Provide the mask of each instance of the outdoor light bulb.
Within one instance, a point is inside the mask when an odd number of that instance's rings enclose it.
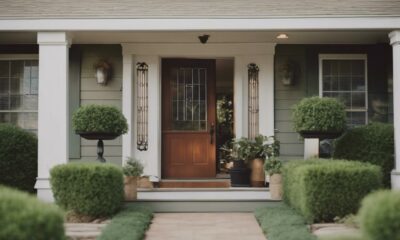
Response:
[[[280,39],[288,39],[289,38],[287,34],[282,33],[276,36],[278,37],[275,38]]]

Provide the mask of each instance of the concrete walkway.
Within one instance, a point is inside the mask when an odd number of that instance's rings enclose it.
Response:
[[[161,213],[159,214],[155,214],[150,228],[146,234],[146,240],[225,240],[266,240],[256,220],[253,213]]]

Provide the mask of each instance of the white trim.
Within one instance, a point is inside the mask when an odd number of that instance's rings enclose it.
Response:
[[[365,112],[365,124],[369,123],[368,122],[368,58],[367,54],[319,54],[319,95],[321,98],[323,93],[322,72],[322,61],[325,60],[363,60],[365,65],[364,76],[365,74],[365,109],[352,109],[347,111],[354,112]]]
[[[12,61],[13,60],[37,60],[39,59],[39,55],[37,54],[0,54],[0,60],[8,60]]]
[[[386,29],[388,30],[400,28],[400,17],[335,17],[329,18],[312,17],[308,18],[261,18],[221,19],[211,18],[181,19],[177,18],[173,19],[161,19],[157,18],[149,19],[26,19],[0,20],[0,31],[68,31],[97,30],[114,31],[118,30],[122,31],[159,30],[254,30],[304,30],[311,29],[315,30],[344,29],[362,29],[367,30]]]

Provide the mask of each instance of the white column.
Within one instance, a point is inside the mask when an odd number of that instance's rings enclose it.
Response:
[[[304,159],[317,158],[319,157],[319,139],[317,138],[305,138],[304,141]]]
[[[394,133],[395,141],[395,168],[392,172],[392,189],[400,189],[400,30],[397,30],[390,33],[389,35],[391,44],[393,48],[393,101],[394,121],[393,119],[394,124],[394,128],[395,134]]]
[[[37,38],[39,46],[39,92],[38,121],[38,177],[35,187],[37,191],[38,198],[47,201],[52,201],[53,197],[49,183],[50,169],[56,165],[67,163],[69,155],[68,150],[68,81],[68,64],[69,40],[66,32],[39,32]]]
[[[128,132],[122,136],[122,163],[124,164],[127,158],[128,157],[132,157],[134,144],[133,135],[134,123],[133,119],[134,115],[133,105],[134,99],[133,100],[134,95],[133,92],[134,86],[133,65],[133,56],[129,53],[125,53],[123,50],[123,65],[122,100],[122,111],[127,120],[128,124]]]

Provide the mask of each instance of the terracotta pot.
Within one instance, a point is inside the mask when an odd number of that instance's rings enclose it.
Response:
[[[271,199],[274,200],[282,200],[283,191],[282,186],[282,175],[280,174],[274,174],[270,176],[269,191],[270,189]]]
[[[256,158],[258,159],[254,159],[251,163],[251,170],[252,168],[251,177],[251,186],[254,187],[264,187],[265,185],[265,179],[264,162],[262,159]]]
[[[134,176],[125,176],[124,179],[124,187],[125,197],[125,201],[135,201],[137,198],[137,193],[138,177]]]
[[[138,179],[138,188],[154,189],[153,188],[153,184],[150,180],[148,176],[143,176]]]

